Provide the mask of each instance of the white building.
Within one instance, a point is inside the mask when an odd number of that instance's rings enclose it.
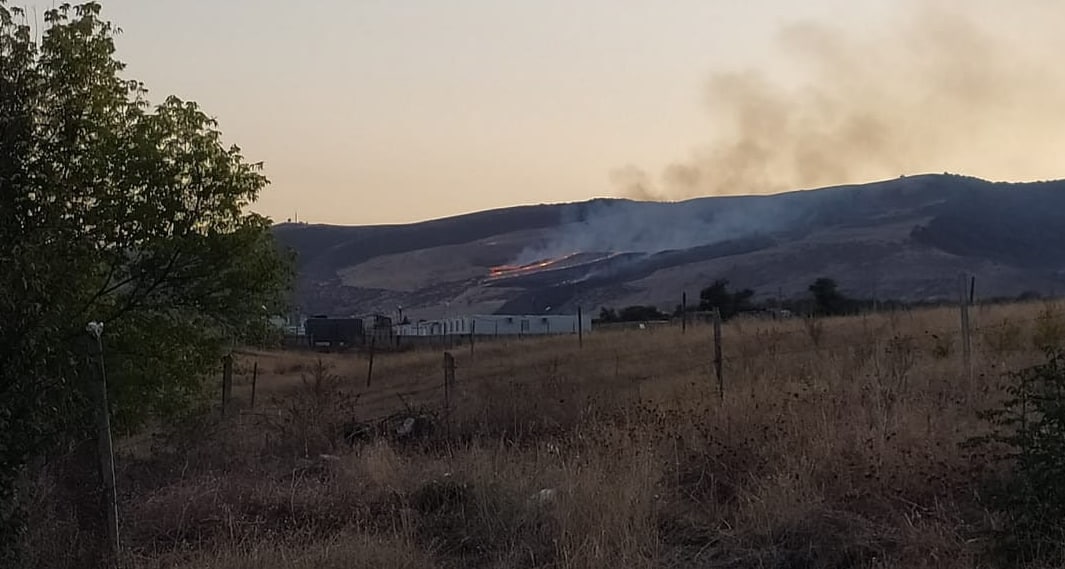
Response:
[[[582,322],[578,324],[577,315],[555,314],[557,315],[479,315],[455,317],[438,320],[424,321],[396,326],[396,334],[400,336],[446,336],[451,335],[508,336],[566,334],[577,334],[579,325],[584,333],[592,330],[592,316],[588,314],[582,315]]]
[[[292,336],[305,336],[305,325],[306,317],[299,315],[288,315],[286,316],[277,316],[270,318],[271,323],[276,327],[281,330],[287,335]]]

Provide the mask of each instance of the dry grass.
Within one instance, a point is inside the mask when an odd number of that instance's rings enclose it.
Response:
[[[449,422],[442,413],[442,356],[431,351],[378,355],[372,387],[366,388],[366,360],[350,355],[266,353],[245,357],[238,370],[250,374],[252,360],[260,362],[256,409],[226,419],[202,418],[152,445],[131,440],[121,454],[122,509],[129,566],[146,568],[407,567],[590,568],[602,567],[969,568],[992,566],[987,541],[997,520],[980,502],[979,467],[957,444],[983,430],[975,412],[999,401],[1001,373],[1040,361],[1039,345],[1065,341],[1065,311],[1035,303],[974,310],[974,376],[962,373],[957,311],[942,309],[821,321],[734,321],[725,326],[724,398],[712,373],[709,328],[591,333],[581,350],[573,337],[487,343],[455,349],[458,369]],[[434,417],[434,434],[415,442],[380,436],[346,442],[353,425],[406,410]],[[61,512],[52,512],[35,527],[35,543],[46,543],[50,531],[70,527]],[[42,566],[63,566],[61,551],[41,551]],[[236,391],[246,408],[251,382],[243,376]]]

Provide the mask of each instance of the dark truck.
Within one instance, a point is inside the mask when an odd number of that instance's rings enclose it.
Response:
[[[306,334],[311,348],[329,351],[342,351],[360,345],[364,342],[364,324],[361,318],[335,318],[324,316],[314,316],[306,320],[305,325]]]

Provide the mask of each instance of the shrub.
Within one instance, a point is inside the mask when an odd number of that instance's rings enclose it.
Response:
[[[1003,356],[1009,353],[1020,351],[1024,348],[1023,343],[1022,329],[1020,324],[1008,318],[1004,318],[999,325],[989,328],[984,335],[984,340],[987,347],[992,353],[998,356]]]
[[[1043,559],[1062,554],[1065,544],[1065,351],[1048,351],[1048,362],[1009,374],[1008,397],[1000,407],[980,414],[992,427],[990,434],[970,440],[969,445],[992,448],[991,459],[1010,465],[1010,476],[992,495],[996,505],[1008,515],[1009,525],[1002,544],[1009,556],[1030,559]]]
[[[824,323],[819,319],[815,317],[808,317],[803,319],[803,324],[812,344],[816,348],[820,348],[824,333]]]
[[[1047,304],[1044,309],[1036,319],[1033,335],[1033,344],[1036,349],[1043,350],[1059,349],[1065,341],[1065,320],[1058,307],[1052,304]]]

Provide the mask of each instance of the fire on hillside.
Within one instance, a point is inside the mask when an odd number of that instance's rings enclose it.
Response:
[[[569,281],[579,280],[591,272],[603,262],[617,257],[619,253],[585,252],[575,252],[557,257],[542,259],[524,264],[512,264],[496,266],[489,269],[489,273],[484,282],[488,284],[497,284],[502,282],[513,283],[524,277],[529,277],[541,275],[551,275],[553,280],[557,279],[559,283]]]
[[[542,259],[530,263],[519,265],[502,265],[491,268],[489,272],[489,280],[519,276],[529,274],[557,266],[581,254],[575,252],[551,259]]]

